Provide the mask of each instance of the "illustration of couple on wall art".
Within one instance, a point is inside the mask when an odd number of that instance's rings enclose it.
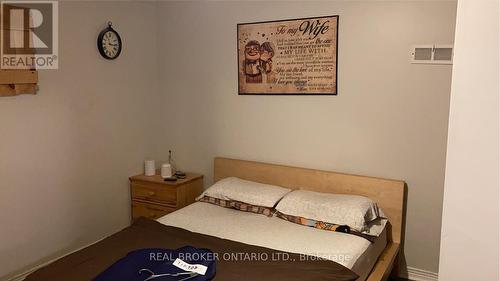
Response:
[[[261,83],[265,80],[265,83],[275,83],[275,76],[273,71],[272,60],[275,53],[273,44],[270,42],[265,42],[261,44],[257,40],[253,40],[248,42],[245,46],[245,50],[244,71],[247,83]]]

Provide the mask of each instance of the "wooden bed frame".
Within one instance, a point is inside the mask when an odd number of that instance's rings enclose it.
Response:
[[[249,161],[217,157],[214,161],[214,182],[229,177],[236,177],[257,182],[276,185],[296,189],[302,189],[320,192],[363,195],[372,199],[382,208],[389,221],[387,231],[388,242],[366,281],[378,281],[387,280],[393,270],[398,271],[400,245],[403,240],[402,234],[404,205],[405,183],[402,181],[346,174],[334,172],[309,169]]]

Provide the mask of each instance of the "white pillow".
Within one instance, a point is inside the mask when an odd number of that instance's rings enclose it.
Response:
[[[387,220],[383,219],[377,220],[377,219],[386,217],[374,201],[364,196],[313,192],[305,190],[296,190],[286,195],[279,203],[276,208],[280,212],[287,215],[298,216],[319,221],[341,225],[347,225],[353,230],[371,235],[378,236],[383,229]]]
[[[265,184],[249,181],[234,177],[228,177],[230,178],[225,178],[217,182],[202,193],[197,199],[207,196],[225,200],[233,200],[243,202],[248,204],[273,208],[278,201],[282,199],[287,193],[291,191],[290,189],[272,185]]]

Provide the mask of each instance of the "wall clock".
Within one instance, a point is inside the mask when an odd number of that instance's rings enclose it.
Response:
[[[99,35],[97,41],[97,46],[100,53],[104,58],[111,60],[116,59],[120,55],[122,48],[122,42],[120,37],[117,31],[112,28],[112,23],[108,21],[108,27],[102,30]]]

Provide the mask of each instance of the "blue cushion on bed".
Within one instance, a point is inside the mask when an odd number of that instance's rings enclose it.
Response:
[[[199,264],[209,267],[204,275],[198,275],[188,279],[190,281],[200,281],[211,280],[215,275],[216,270],[215,261],[216,257],[211,250],[187,246],[175,250],[155,248],[142,249],[130,252],[124,257],[116,262],[103,272],[93,279],[93,281],[143,281],[153,274],[158,275],[169,273],[169,274],[184,273],[185,271],[173,265],[173,262],[178,258],[187,263],[192,264]],[[179,275],[177,276],[160,276],[156,278],[148,279],[154,281],[181,280],[190,276],[188,275]]]

